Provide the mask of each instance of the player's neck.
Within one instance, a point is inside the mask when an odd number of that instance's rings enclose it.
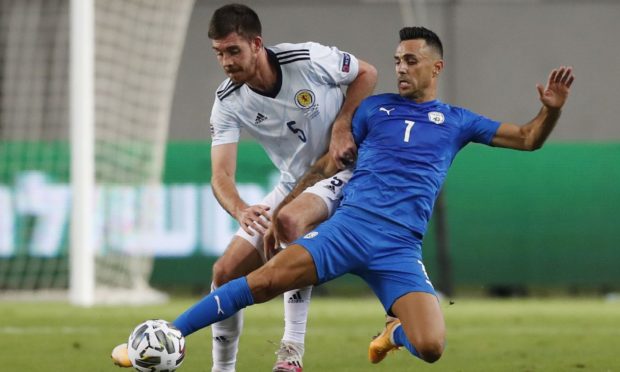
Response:
[[[421,104],[423,103],[432,101],[437,99],[437,90],[435,86],[432,86],[416,95],[412,97],[409,98],[416,103]]]
[[[418,104],[422,104],[428,102],[433,101],[437,99],[436,95],[424,95],[426,96],[411,97],[413,96],[407,97],[405,98],[407,98],[414,102]]]
[[[277,82],[277,72],[276,67],[271,64],[265,48],[262,48],[256,62],[256,72],[253,78],[246,82],[247,85],[253,89],[264,92],[268,92],[272,90]]]

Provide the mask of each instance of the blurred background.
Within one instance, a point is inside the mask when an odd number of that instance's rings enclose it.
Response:
[[[574,66],[576,81],[559,123],[545,147],[536,153],[520,153],[471,145],[458,156],[446,182],[439,207],[424,242],[425,263],[435,286],[449,295],[476,294],[503,296],[557,293],[609,295],[620,289],[620,166],[620,131],[617,87],[620,80],[620,54],[618,46],[620,3],[610,0],[442,0],[372,0],[312,1],[259,0],[242,2],[254,8],[262,21],[265,44],[314,41],[343,49],[376,66],[380,74],[376,93],[395,91],[393,61],[400,27],[419,24],[434,30],[443,40],[446,61],[439,94],[441,99],[504,122],[526,123],[540,110],[535,84],[545,82],[551,69],[561,65]],[[217,204],[210,190],[210,158],[209,115],[217,86],[225,79],[206,34],[211,13],[224,1],[100,0],[95,2],[94,31],[94,174],[96,185],[92,213],[92,241],[77,247],[95,256],[96,302],[107,302],[110,288],[144,292],[153,287],[168,293],[199,293],[209,288],[211,266],[238,226]],[[0,291],[9,294],[62,292],[69,286],[71,217],[71,146],[69,86],[71,32],[68,0],[0,0]],[[240,145],[237,176],[241,193],[248,202],[257,202],[275,183],[278,175],[260,147],[246,136]],[[353,277],[345,277],[316,291],[344,295],[367,293],[365,286]]]

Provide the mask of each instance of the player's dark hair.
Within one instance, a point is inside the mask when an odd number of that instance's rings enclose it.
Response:
[[[262,34],[262,28],[260,20],[256,12],[247,6],[242,4],[228,4],[217,9],[214,13],[210,21],[208,35],[209,39],[221,39],[234,32],[247,39],[253,38]]]
[[[416,27],[405,27],[401,29],[399,33],[400,41],[410,40],[421,39],[425,40],[426,44],[430,47],[436,50],[440,57],[443,58],[443,48],[442,43],[439,37],[432,31],[424,27],[414,26]]]

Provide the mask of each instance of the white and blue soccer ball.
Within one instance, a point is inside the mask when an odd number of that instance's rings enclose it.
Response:
[[[179,330],[172,324],[164,320],[159,319],[155,320],[148,320],[138,325],[130,335],[128,341],[128,356],[134,368],[139,371],[144,372],[171,372],[179,368],[185,357],[185,339]]]

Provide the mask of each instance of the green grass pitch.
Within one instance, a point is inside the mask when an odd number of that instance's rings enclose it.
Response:
[[[613,302],[591,299],[510,300],[456,299],[454,305],[442,304],[447,324],[447,348],[441,360],[430,366],[412,357],[404,349],[392,354],[377,366],[367,362],[367,346],[371,336],[382,328],[383,312],[375,298],[318,298],[312,299],[306,347],[305,372],[353,371],[591,371],[620,371],[620,301]],[[0,370],[26,372],[49,371],[121,371],[108,359],[111,348],[126,339],[133,326],[147,318],[173,318],[194,301],[186,299],[159,306],[139,307],[96,307],[92,309],[75,308],[59,303],[30,303],[0,302]],[[238,371],[270,371],[274,358],[274,352],[282,332],[282,307],[279,299],[246,310],[245,323],[238,363]],[[180,371],[210,371],[210,330],[205,330],[188,337],[186,359]]]

